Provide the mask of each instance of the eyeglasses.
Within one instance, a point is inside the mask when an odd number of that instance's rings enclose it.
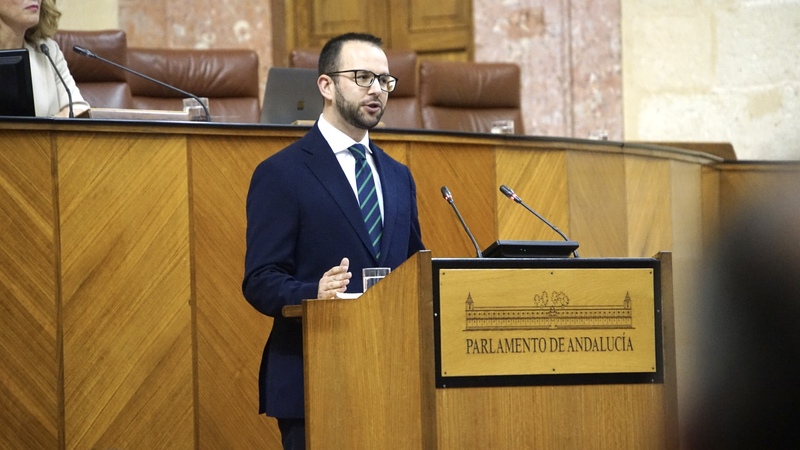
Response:
[[[354,73],[354,78],[353,79],[356,85],[366,88],[371,87],[375,80],[377,79],[382,90],[388,93],[394,90],[397,82],[397,78],[391,75],[387,74],[380,75],[367,70],[345,70],[327,73],[325,75],[332,76],[347,73]]]

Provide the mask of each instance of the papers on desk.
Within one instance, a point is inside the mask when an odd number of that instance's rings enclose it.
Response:
[[[362,293],[350,293],[344,292],[346,293],[337,293],[336,298],[341,299],[356,299],[360,297]]]

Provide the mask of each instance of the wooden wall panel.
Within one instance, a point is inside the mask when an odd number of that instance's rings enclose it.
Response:
[[[627,256],[651,257],[661,251],[672,248],[671,174],[669,161],[644,157],[628,156],[625,161],[628,231],[628,249]]]
[[[325,37],[354,30],[367,29],[366,25],[370,22],[370,2],[363,0],[353,0],[341,2],[326,2],[322,0],[311,0],[309,13],[310,23],[309,35],[313,38],[325,39]]]
[[[580,448],[603,449],[640,448],[664,448],[653,443],[665,441],[664,417],[662,413],[654,410],[651,405],[663,402],[663,385],[606,385],[602,386],[554,386],[448,389],[437,389],[437,420],[439,432],[438,450],[449,450],[489,448],[500,450],[547,448]],[[487,410],[485,405],[502,405],[502,408]],[[640,427],[630,427],[631,422],[639,423]],[[519,415],[517,411],[527,411],[526,415]],[[604,399],[614,398],[612,403]]]
[[[623,257],[628,255],[626,231],[628,227],[627,221],[626,188],[624,157],[613,153],[603,153],[569,152],[567,159],[568,171],[567,175],[570,203],[570,238],[580,243],[580,256],[585,257]]]
[[[24,131],[0,131],[0,247],[0,300],[0,406],[0,448],[57,448],[59,440],[59,385],[58,381],[59,363],[57,316],[57,286],[55,282],[57,244],[55,235],[51,148],[49,132],[30,136]],[[29,144],[21,147],[18,142],[25,140]]]
[[[389,0],[392,13],[390,24],[391,28],[391,48],[413,49],[423,58],[433,54],[445,59],[467,61],[473,58],[472,2],[465,0],[445,0],[433,2],[426,0]]]
[[[409,165],[417,185],[417,195],[423,241],[434,257],[468,257],[477,255],[475,249],[450,205],[442,198],[441,187],[446,185],[452,193],[456,205],[482,251],[496,239],[495,208],[495,180],[494,153],[491,146],[467,145],[456,143],[441,142],[437,143],[414,143],[409,156]]]
[[[720,224],[723,228],[727,223],[741,213],[743,208],[755,205],[779,201],[781,195],[791,194],[796,196],[796,192],[786,190],[787,186],[791,189],[795,188],[800,176],[800,163],[795,161],[790,163],[769,162],[754,162],[746,164],[720,164],[720,196],[719,200],[720,210]]]
[[[569,222],[569,202],[567,185],[566,152],[545,150],[529,152],[518,149],[499,149],[497,156],[497,169],[495,193],[498,204],[498,234],[495,239],[512,240],[562,240],[561,236],[522,206],[504,196],[498,189],[503,183],[513,190],[526,204],[571,238]]]
[[[675,161],[664,162],[669,164],[671,178],[669,190],[671,208],[670,214],[672,225],[670,231],[672,235],[669,246],[676,259],[686,258],[690,260],[696,260],[700,258],[703,247],[702,243],[703,205],[703,189],[701,173],[701,167],[695,164]],[[693,229],[695,232],[686,232]]]
[[[273,320],[259,313],[248,304],[241,291],[244,269],[246,218],[245,209],[251,174],[259,162],[296,139],[265,140],[227,136],[189,140],[192,159],[193,241],[196,288],[198,421],[198,448],[212,449],[225,448],[282,448],[276,420],[258,414],[258,372],[264,346]]]
[[[704,166],[701,170],[702,194],[702,203],[703,239],[704,249],[708,245],[717,234],[720,227],[720,171],[716,168]]]
[[[257,367],[270,324],[241,297],[245,221],[244,200],[252,171],[261,160],[305,134],[303,128],[154,125],[138,126],[110,123],[0,123],[0,209],[4,226],[0,250],[17,264],[0,268],[0,291],[4,315],[0,335],[4,375],[0,382],[1,418],[12,425],[0,435],[5,448],[53,448],[60,436],[66,448],[254,448],[279,448],[275,421],[256,415]],[[702,169],[715,161],[675,151],[559,140],[376,131],[374,137],[389,153],[409,165],[417,182],[423,238],[436,257],[471,257],[475,252],[439,188],[445,184],[451,189],[461,212],[483,248],[499,237],[528,238],[528,233],[548,232],[522,209],[499,195],[498,183],[510,184],[529,203],[581,243],[582,256],[625,256],[648,251],[669,232],[675,259],[676,310],[692,306],[685,275],[697,269],[695,242],[702,236],[704,201],[715,201]],[[599,448],[653,448],[652,442],[616,416],[636,414],[660,440],[662,420],[649,416],[644,401],[662,402],[657,386],[615,387],[618,401],[608,405],[575,387],[517,388],[488,393],[516,407],[516,401],[531,407],[531,417],[546,417],[560,427],[540,426],[513,442],[521,447],[555,447],[557,442],[577,442],[596,449],[587,436],[604,431]],[[488,413],[454,389],[436,393],[448,412],[437,422],[448,430],[439,442],[442,448],[466,447],[510,428],[493,418],[521,428],[531,424],[509,416],[510,407]],[[718,168],[720,205],[733,204],[770,178],[796,175],[777,165],[721,164]],[[558,408],[566,402],[578,402],[587,432],[575,431],[575,412]],[[670,190],[667,196],[650,192],[669,180]],[[663,204],[669,211],[670,230],[646,230],[665,226]],[[58,162],[51,173],[51,142]],[[59,317],[63,323],[63,339],[59,338]],[[63,347],[63,370],[58,369]]]
[[[322,0],[271,0],[273,35],[273,62],[275,66],[288,66],[288,56],[293,49],[303,47],[321,48],[328,39],[337,35],[353,31],[371,33],[383,39],[385,48],[416,50],[420,58],[430,58],[465,61],[472,60],[474,51],[473,34],[472,1],[466,0],[449,0],[433,2],[426,0],[380,0],[376,1],[352,0],[333,2]]]
[[[388,39],[389,31],[389,16],[387,2],[360,0],[349,0],[342,2],[332,2],[321,0],[292,0],[284,2],[279,9],[288,13],[285,17],[286,21],[281,27],[295,32],[291,36],[287,36],[286,41],[291,47],[286,48],[287,55],[294,47],[313,47],[320,48],[332,37],[349,32],[368,32]]]
[[[58,137],[62,285],[64,333],[64,377],[65,435],[67,448],[194,448],[193,380],[190,301],[189,208],[185,138],[179,137],[117,134],[65,133]]]

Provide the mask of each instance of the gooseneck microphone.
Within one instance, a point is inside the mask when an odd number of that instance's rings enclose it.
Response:
[[[478,258],[482,258],[483,256],[474,236],[469,229],[461,215],[458,210],[455,204],[451,193],[446,186],[442,186],[441,191],[444,198],[452,207],[475,248],[476,252]]]
[[[67,86],[63,78],[50,54],[49,48],[45,43],[41,43],[40,49],[45,55],[56,73],[62,84],[67,94],[68,98],[69,118],[74,118],[73,102],[71,92]]]
[[[542,221],[552,229],[558,233],[565,241],[569,241],[569,239],[564,233],[527,205],[522,200],[514,191],[505,185],[501,185],[499,189],[504,195],[515,202],[520,204]],[[577,250],[574,250],[573,253],[576,259],[579,257]]]
[[[198,96],[148,76],[112,61],[99,56],[87,49],[78,45],[74,45],[73,50],[80,55],[96,59],[103,62],[150,81],[168,89],[175,91],[187,97],[195,99],[203,108],[208,122],[212,120],[207,106],[202,102]]]

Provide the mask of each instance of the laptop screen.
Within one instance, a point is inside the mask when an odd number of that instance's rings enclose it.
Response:
[[[11,49],[9,50],[0,50],[0,116],[23,116],[30,117],[35,116],[35,111],[29,54],[27,49]]]
[[[323,110],[323,98],[320,93],[317,85],[318,73],[316,69],[274,67],[269,69],[265,90],[260,122],[266,124],[291,124],[299,120],[316,121]]]

